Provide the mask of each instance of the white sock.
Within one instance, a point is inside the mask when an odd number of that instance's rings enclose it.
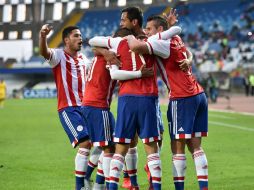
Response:
[[[149,155],[148,154],[147,161],[148,165],[152,178],[152,183],[157,183],[161,184],[161,179],[162,173],[161,166],[161,162],[159,153],[154,153]]]
[[[184,182],[185,175],[186,171],[186,158],[185,154],[174,154],[172,157],[172,166],[174,182]]]
[[[110,183],[114,183],[118,184],[119,182],[120,175],[123,168],[124,162],[124,157],[122,155],[118,154],[114,154],[112,161],[111,159],[110,168]]]
[[[104,153],[102,167],[103,165],[103,170],[105,178],[105,181],[108,182],[109,182],[110,166],[110,164],[114,154],[112,153]]]
[[[103,150],[99,158],[97,170],[97,175],[99,175],[103,177],[104,177],[103,166],[103,161],[104,153]]]
[[[138,157],[137,148],[135,147],[133,148],[129,148],[129,149],[125,157],[126,169],[127,167],[128,174],[129,176],[136,175],[137,173],[137,163]]]
[[[85,148],[79,148],[75,158],[75,175],[78,177],[84,177],[86,173],[88,160],[90,150]]]
[[[202,149],[197,151],[196,150],[193,154],[193,157],[196,169],[196,173],[197,173],[198,180],[201,180],[208,181],[208,162],[205,154],[203,150]]]

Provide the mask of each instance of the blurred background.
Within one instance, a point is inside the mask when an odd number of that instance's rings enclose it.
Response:
[[[43,24],[47,23],[53,25],[53,30],[50,34],[48,41],[49,47],[61,47],[61,33],[64,27],[71,25],[76,25],[80,27],[84,39],[92,37],[96,35],[110,35],[118,28],[120,20],[121,9],[127,6],[138,6],[142,8],[144,12],[144,28],[147,17],[152,14],[168,13],[171,8],[176,8],[179,15],[179,21],[177,24],[181,26],[183,30],[181,34],[186,44],[190,49],[194,55],[193,68],[193,72],[206,91],[210,103],[216,103],[218,97],[224,97],[228,100],[234,94],[240,94],[246,96],[254,96],[254,2],[250,0],[146,0],[75,0],[71,1],[65,0],[0,0],[0,78],[4,80],[7,87],[7,98],[49,98],[56,97],[56,93],[55,86],[51,70],[43,58],[39,56],[38,43],[39,30]],[[159,76],[158,81],[161,97],[167,97],[166,89]],[[85,43],[81,51],[89,58],[93,56],[90,48]]]

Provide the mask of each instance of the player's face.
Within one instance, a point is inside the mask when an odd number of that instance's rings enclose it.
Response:
[[[153,21],[149,21],[148,23],[147,21],[145,32],[148,37],[149,37],[157,33],[158,32],[159,32],[157,28],[155,26],[155,22]]]
[[[71,50],[76,51],[80,51],[82,46],[82,36],[80,30],[76,29],[72,30],[72,31],[66,41],[66,45],[68,45]]]
[[[127,15],[128,13],[127,12],[123,12],[121,16],[120,27],[123,28],[133,29],[134,26],[132,22],[128,19]]]

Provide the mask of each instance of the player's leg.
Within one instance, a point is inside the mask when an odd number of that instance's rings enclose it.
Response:
[[[185,139],[172,139],[171,142],[171,150],[173,155],[172,158],[172,167],[173,177],[175,188],[177,190],[184,190],[184,182],[186,170],[186,165],[185,146]]]
[[[124,165],[124,158],[127,152],[132,139],[133,139],[136,133],[136,108],[134,99],[136,99],[132,97],[123,96],[125,97],[120,97],[118,98],[117,119],[116,128],[115,126],[114,142],[116,142],[116,150],[110,165],[110,190],[114,190],[118,189],[119,177]]]
[[[76,155],[75,160],[75,165],[76,183],[76,187],[81,186],[86,187],[86,189],[90,188],[90,181],[85,179],[86,174],[88,165],[89,157],[89,156],[91,145],[90,141],[85,140],[85,141],[79,143],[79,148]],[[79,189],[78,187],[77,189]]]
[[[114,153],[115,151],[115,147],[113,146],[107,146],[103,147],[104,152],[103,161],[102,166],[103,164],[103,170],[105,178],[106,186],[107,189],[109,189],[110,179],[110,164],[113,158]]]
[[[59,111],[59,114],[60,120],[64,129],[68,136],[73,147],[79,146],[75,159],[75,166],[76,186],[76,190],[80,190],[84,185],[84,178],[86,173],[88,160],[90,149],[90,142],[87,128],[83,120],[81,112],[80,107],[69,107]]]
[[[159,139],[157,143],[158,143],[158,150],[159,154],[162,148],[163,136],[164,129],[162,117],[160,106],[159,99],[157,99],[156,102],[156,107],[158,123],[159,123],[160,135],[161,138]],[[153,190],[152,180],[150,171],[147,162],[146,165],[145,164],[144,169],[147,175],[147,177],[149,184],[149,190]]]
[[[115,123],[113,115],[109,110],[110,109],[104,109],[93,107],[88,106],[84,106],[83,109],[83,114],[88,127],[91,140],[94,146],[100,146],[104,151],[102,165],[104,175],[106,180],[106,184],[108,184],[109,180],[109,164],[112,158],[114,150],[114,146],[112,140],[113,131]]]
[[[183,190],[184,188],[184,184],[186,169],[186,164],[185,147],[186,139],[190,139],[192,134],[192,128],[195,115],[195,105],[192,105],[192,99],[186,98],[180,98],[182,99],[173,100],[169,102],[168,110],[167,114],[169,125],[169,129],[171,141],[172,161],[172,165],[173,179],[175,187],[176,190]],[[187,108],[192,108],[190,109]]]
[[[154,97],[147,97],[143,98],[140,98],[140,102],[139,100],[140,105],[138,117],[139,125],[140,127],[138,131],[139,136],[142,140],[144,144],[145,149],[147,156],[147,162],[149,170],[151,174],[152,180],[152,186],[154,190],[160,190],[161,188],[161,174],[162,176],[161,164],[160,155],[158,149],[158,140],[160,140],[160,132],[158,118],[157,114],[158,108],[156,104],[156,98]]]
[[[104,182],[105,184],[105,178],[103,170],[103,164],[102,166],[103,160],[103,155],[104,153],[103,150],[99,158],[97,170],[96,178],[93,188],[93,190],[104,190],[105,188]]]
[[[118,188],[118,186],[120,175],[124,165],[124,158],[128,150],[129,146],[129,144],[123,144],[117,143],[116,145],[115,154],[113,155],[113,159],[111,160],[110,167],[110,182],[109,189],[112,190],[117,190]]]
[[[134,186],[138,186],[137,177],[137,165],[138,157],[137,146],[138,140],[138,136],[136,133],[135,137],[130,144],[130,148],[129,148],[127,153],[125,157],[125,161],[127,169],[128,175],[130,177],[131,185]]]
[[[90,152],[90,154],[87,170],[86,174],[85,179],[89,181],[92,174],[95,168],[98,166],[99,158],[102,152],[102,149],[99,147],[94,147]]]
[[[187,144],[190,152],[192,153],[192,155],[195,165],[197,176],[197,177],[199,184],[200,190],[208,190],[208,163],[205,152],[204,151],[201,146],[201,137],[195,137],[191,139],[189,139]]]
[[[206,96],[203,92],[202,94],[200,94],[195,97],[197,102],[198,102],[198,108],[197,110],[195,119],[194,124],[193,134],[191,135],[194,137],[186,141],[190,152],[192,153],[196,169],[197,177],[199,184],[200,190],[207,190],[208,188],[208,164],[207,160],[206,155],[201,145],[201,139],[202,137],[206,137],[208,133],[208,109]]]

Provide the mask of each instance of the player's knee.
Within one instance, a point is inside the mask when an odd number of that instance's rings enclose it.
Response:
[[[90,140],[85,140],[79,143],[79,147],[82,148],[91,149],[91,144]]]

